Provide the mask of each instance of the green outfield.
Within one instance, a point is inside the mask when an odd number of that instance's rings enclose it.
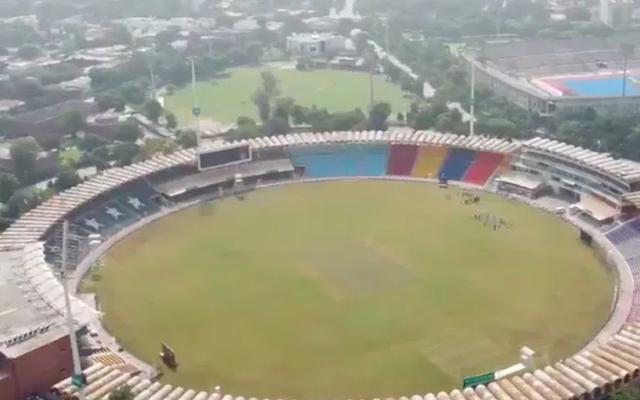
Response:
[[[294,98],[298,104],[306,106],[315,105],[320,108],[326,108],[330,111],[347,111],[360,108],[366,111],[369,103],[369,79],[366,73],[335,70],[300,71],[293,69],[280,69],[271,69],[278,80],[282,95]],[[256,107],[252,100],[252,96],[260,84],[260,73],[267,68],[256,68],[242,67],[231,69],[229,78],[197,83],[197,91],[203,118],[228,123],[236,122],[238,116],[246,116],[258,119]],[[408,111],[410,102],[399,87],[376,75],[374,79],[375,96],[377,101],[385,101],[391,104],[394,113]],[[191,117],[192,98],[191,87],[187,86],[164,98],[166,108],[174,112],[182,123],[190,123]]]
[[[463,205],[456,189],[441,189],[432,184],[391,181],[344,181],[288,185],[258,190],[241,199],[229,198],[179,212],[141,229],[115,246],[105,257],[98,291],[106,326],[127,350],[156,365],[161,342],[167,342],[177,353],[180,365],[176,373],[165,369],[164,382],[206,390],[219,383],[225,392],[247,397],[313,399],[401,396],[459,387],[462,376],[490,371],[518,362],[520,346],[528,345],[542,355],[542,361],[565,357],[580,349],[605,323],[612,303],[614,275],[603,267],[590,249],[580,243],[577,230],[549,214],[493,195],[482,194],[479,205]],[[473,218],[476,213],[491,213],[513,225],[496,231]]]

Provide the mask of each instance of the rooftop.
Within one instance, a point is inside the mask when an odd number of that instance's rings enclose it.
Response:
[[[547,138],[537,137],[524,142],[524,147],[556,155],[562,158],[570,160],[577,164],[585,165],[592,168],[599,170],[609,175],[617,177],[629,183],[633,182],[640,181],[640,165],[632,161],[621,159],[616,159],[607,153],[601,153]]]
[[[81,100],[72,99],[39,109],[15,115],[13,119],[20,122],[41,123],[49,121],[58,118],[67,112],[75,111],[87,112],[95,107],[93,101]]]

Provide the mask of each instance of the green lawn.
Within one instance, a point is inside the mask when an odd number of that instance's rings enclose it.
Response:
[[[366,111],[369,103],[369,79],[366,73],[332,70],[299,71],[294,69],[271,69],[279,82],[282,96],[293,97],[298,104],[309,106],[315,105],[321,108],[326,108],[330,111],[347,111],[358,107]],[[246,116],[258,119],[257,111],[251,97],[260,84],[260,73],[267,69],[242,67],[231,70],[229,78],[197,83],[197,90],[203,118],[208,118],[222,122],[235,122],[238,116]],[[391,103],[394,114],[407,111],[410,103],[400,88],[377,75],[374,80],[374,85],[377,101],[385,101]],[[190,85],[165,98],[165,106],[177,115],[181,123],[189,124],[191,119],[192,95]]]
[[[177,373],[167,372],[165,382],[206,390],[219,383],[225,392],[251,397],[311,399],[336,398],[365,398],[407,395],[456,388],[464,375],[486,372],[518,362],[520,346],[528,345],[545,359],[565,357],[580,349],[606,320],[613,296],[613,277],[580,242],[576,230],[548,213],[484,193],[479,205],[464,206],[454,189],[443,190],[432,184],[400,182],[345,181],[291,185],[252,192],[243,200],[231,198],[192,208],[161,220],[128,237],[107,253],[98,288],[106,325],[128,350],[152,363],[158,363],[159,344],[165,341],[176,350],[181,364]],[[508,229],[494,231],[471,218],[477,212],[490,212],[514,224]]]

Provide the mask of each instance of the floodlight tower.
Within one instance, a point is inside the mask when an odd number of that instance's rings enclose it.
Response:
[[[622,97],[626,97],[626,87],[628,63],[628,59],[633,55],[635,48],[634,44],[628,43],[622,43],[620,46],[620,51],[623,57],[623,69],[622,92]]]
[[[496,37],[499,38],[501,34],[502,26],[502,22],[503,10],[506,8],[507,4],[507,0],[503,0],[498,8],[497,14],[496,29]]]
[[[387,52],[387,57],[389,56],[390,48],[390,15],[389,8],[387,8],[385,20],[385,49],[386,54]]]
[[[200,133],[200,115],[201,111],[198,105],[198,101],[196,89],[196,77],[195,60],[192,56],[191,58],[189,58],[191,66],[192,84],[191,82],[192,96],[192,113],[194,120],[194,128],[196,136],[196,148],[200,149],[201,142]]]
[[[375,71],[377,62],[377,58],[375,53],[375,49],[369,44],[369,49],[366,55],[366,61],[369,65],[369,102],[371,107],[375,104],[375,100],[374,75]]]
[[[151,93],[151,98],[155,100],[156,98],[157,100],[157,91],[153,63],[149,62],[148,66],[149,66],[150,79]]]
[[[84,386],[85,384],[80,361],[78,346],[72,311],[70,296],[68,287],[68,283],[71,277],[67,270],[67,257],[68,235],[68,221],[64,220],[62,227],[61,265],[61,279],[63,288],[65,305],[66,321],[72,354],[73,364],[73,377],[72,381],[78,388],[78,396],[79,400],[84,400]]]
[[[469,135],[474,137],[475,133],[475,88],[476,84],[475,73],[475,60],[471,58],[470,63],[471,72],[470,74],[471,78],[470,79],[470,109],[469,130]]]

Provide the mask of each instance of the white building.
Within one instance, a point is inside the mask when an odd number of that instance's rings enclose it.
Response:
[[[287,50],[291,53],[315,56],[322,55],[327,53],[341,51],[346,49],[346,38],[342,36],[336,35],[329,33],[301,33],[297,34],[293,34],[287,37]]]
[[[601,22],[615,29],[628,27],[631,22],[631,18],[634,4],[633,0],[600,0],[600,18]]]

